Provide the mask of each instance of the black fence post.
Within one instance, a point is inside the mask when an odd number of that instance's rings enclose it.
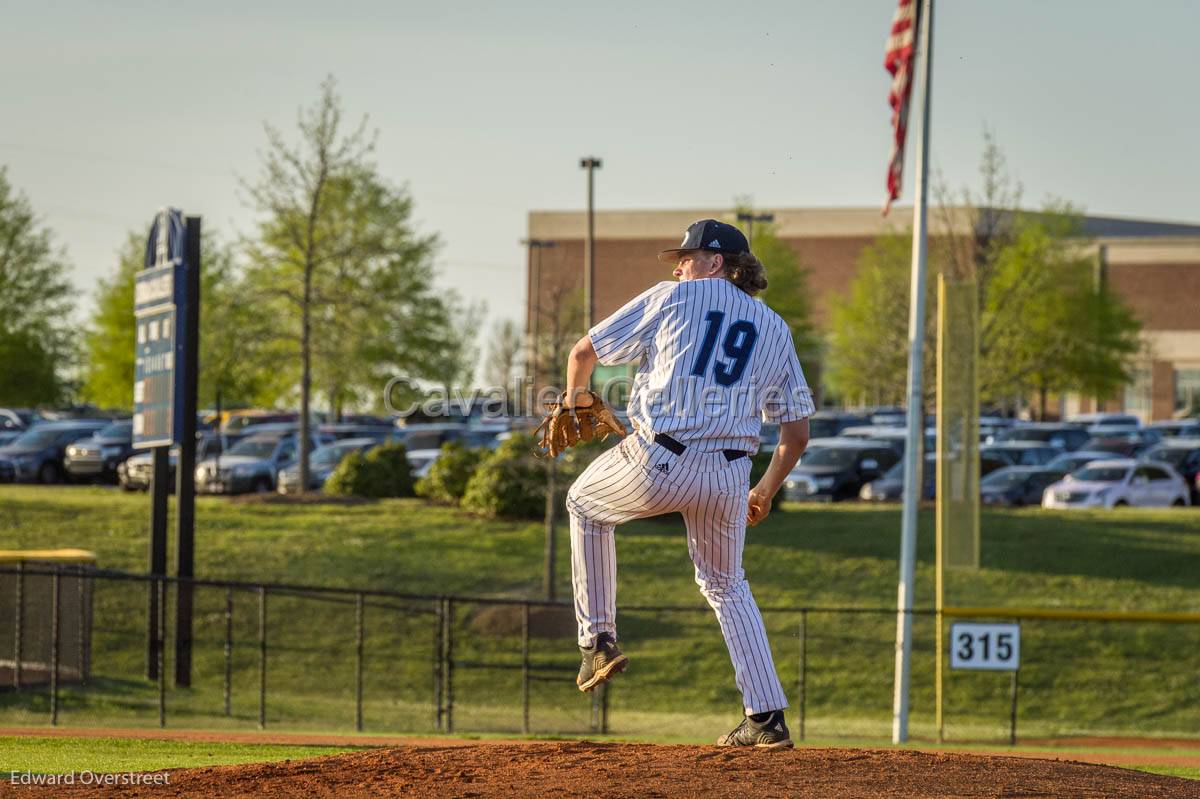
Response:
[[[807,670],[807,617],[808,611],[802,608],[800,617],[799,632],[798,707],[798,728],[799,738],[802,742],[805,738],[806,710]]]
[[[60,596],[60,569],[56,568],[52,576],[51,642],[50,687],[50,697],[51,725],[56,725],[58,717],[58,703],[60,644],[60,615],[61,611]]]
[[[1014,669],[1011,673],[1010,693],[1011,697],[1010,736],[1009,742],[1011,746],[1015,746],[1017,742],[1017,724],[1018,702],[1019,669]]]
[[[14,656],[13,687],[17,692],[21,689],[23,650],[24,585],[24,561],[17,561],[16,585],[14,631]]]
[[[166,726],[166,682],[165,659],[165,642],[166,605],[167,587],[166,580],[161,577],[155,581],[154,588],[157,598],[157,608],[158,617],[155,621],[156,631],[156,639],[155,643],[159,722],[160,728]]]
[[[446,598],[445,603],[445,623],[446,632],[445,663],[445,710],[446,732],[453,732],[453,718],[454,700],[453,687],[454,665],[454,598]]]
[[[224,713],[227,717],[232,715],[231,701],[233,630],[233,589],[227,587],[225,601],[225,633],[223,653],[224,659],[223,697],[224,701]]]
[[[443,639],[444,635],[443,602],[439,599],[434,602],[433,681],[434,726],[436,731],[443,731],[443,701],[442,697],[443,683]]]
[[[529,629],[530,615],[530,607],[528,603],[522,603],[522,625],[521,629],[522,643],[522,705],[523,713],[522,730],[523,734],[530,734],[530,633]]]
[[[266,719],[266,690],[267,668],[267,588],[264,584],[258,588],[259,596],[259,638],[260,660],[259,711],[259,729],[265,729]]]
[[[356,705],[356,728],[360,733],[363,729],[363,664],[364,642],[364,597],[361,592],[356,595],[356,672],[355,683]]]

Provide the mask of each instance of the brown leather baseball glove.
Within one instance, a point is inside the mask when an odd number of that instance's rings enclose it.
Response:
[[[621,437],[627,435],[626,429],[596,393],[588,392],[593,400],[590,405],[571,408],[564,407],[565,391],[554,403],[547,405],[548,414],[534,433],[538,443],[539,455],[554,457],[577,443],[605,438],[614,433]]]

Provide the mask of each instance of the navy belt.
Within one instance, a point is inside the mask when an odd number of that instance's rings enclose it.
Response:
[[[655,433],[653,439],[654,443],[658,444],[676,455],[681,455],[686,451],[687,446],[676,439],[664,433]],[[724,449],[722,452],[727,461],[732,462],[748,455],[746,451],[730,449]]]

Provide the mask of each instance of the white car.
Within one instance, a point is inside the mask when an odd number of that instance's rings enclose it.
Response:
[[[427,476],[435,461],[441,456],[441,449],[417,449],[405,453],[410,466],[412,475],[414,479],[422,478]]]
[[[1046,488],[1043,494],[1042,508],[1110,508],[1128,506],[1153,507],[1183,506],[1190,504],[1190,490],[1182,478],[1169,464],[1128,459],[1096,460]]]

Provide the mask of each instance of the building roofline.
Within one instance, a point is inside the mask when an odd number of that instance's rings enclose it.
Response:
[[[898,206],[885,218],[877,207],[817,207],[764,209],[774,214],[777,233],[784,238],[879,236],[888,233],[902,233],[910,228],[912,213],[912,206]],[[734,208],[658,209],[626,209],[604,210],[595,212],[595,236],[602,239],[671,239],[677,237],[694,221],[705,218],[733,219]],[[1161,241],[1165,239],[1200,239],[1200,224],[1104,215],[1084,215],[1084,234],[1101,242],[1129,239]],[[583,238],[586,219],[584,211],[533,210],[527,215],[530,238]],[[966,206],[952,206],[947,210],[953,215],[952,228],[966,232],[968,223]],[[937,230],[941,209],[930,208],[931,229]]]

